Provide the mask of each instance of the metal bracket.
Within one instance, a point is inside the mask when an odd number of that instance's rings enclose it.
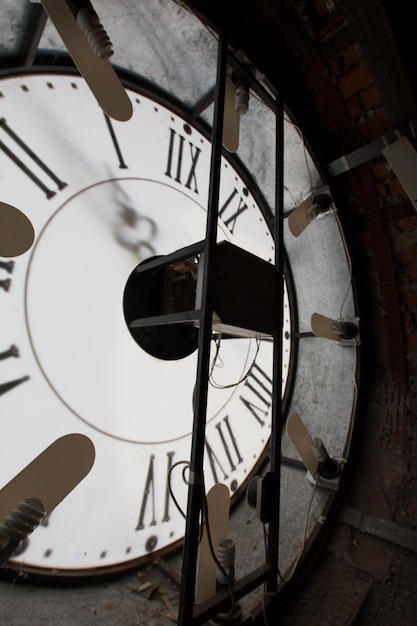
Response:
[[[383,155],[383,151],[391,144],[395,142],[402,136],[408,136],[412,138],[417,138],[417,120],[412,120],[405,126],[393,131],[389,132],[368,144],[337,159],[328,163],[327,167],[329,172],[332,176],[337,176]]]

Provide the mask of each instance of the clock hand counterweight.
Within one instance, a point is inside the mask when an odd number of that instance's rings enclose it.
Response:
[[[100,58],[93,49],[83,29],[78,22],[66,0],[42,0],[42,3],[50,18],[64,42],[74,61],[103,110],[111,117],[120,121],[126,121],[131,118],[133,111],[132,104],[114,69],[107,58]],[[91,23],[91,10],[89,19]]]
[[[0,201],[0,256],[7,257],[19,256],[28,250],[33,244],[35,233],[31,222],[26,215],[16,208],[10,205]],[[13,265],[10,266],[4,265],[3,268],[10,273],[13,269]]]
[[[38,498],[29,497],[20,502],[10,515],[6,517],[0,527],[0,565],[6,562],[18,548],[37,527],[45,516],[46,512],[44,505]]]
[[[49,515],[54,508],[68,495],[89,472],[94,462],[95,454],[94,446],[89,438],[81,434],[69,434],[58,439],[49,446],[7,484],[0,491],[0,564],[7,561],[20,544],[39,524],[45,515]]]

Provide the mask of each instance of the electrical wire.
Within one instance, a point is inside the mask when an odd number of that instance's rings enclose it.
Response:
[[[236,604],[230,577],[218,559],[213,545],[209,523],[208,506],[205,488],[204,477],[203,478],[203,500],[201,510],[202,518],[199,542],[201,542],[204,527],[205,526],[210,553],[216,565],[223,575],[227,585],[231,601],[231,607],[227,613],[222,613],[220,614],[223,619],[227,619],[235,614]],[[181,460],[172,465],[168,473],[168,487],[170,495],[176,507],[184,519],[186,519],[186,515],[179,504],[172,489],[171,480],[171,476],[174,469],[180,465],[184,465],[182,472],[183,481],[187,484],[190,482],[186,479],[185,473],[190,466],[189,461]]]
[[[173,464],[170,468],[168,474],[168,487],[169,493],[177,509],[183,518],[186,519],[186,515],[176,498],[172,488],[171,480],[171,476],[174,469],[180,465],[185,465],[182,472],[183,481],[187,484],[189,484],[185,477],[185,472],[190,466],[189,462],[185,460],[181,460]]]
[[[260,340],[256,338],[256,344],[257,346],[255,355],[247,371],[239,381],[225,385],[221,385],[216,382],[213,377],[213,372],[218,360],[220,357],[220,351],[222,334],[221,336],[221,332],[216,340],[216,351],[210,368],[209,377],[209,382],[212,387],[218,389],[227,389],[231,388],[236,387],[247,379],[251,374],[257,358],[260,348]]]
[[[309,525],[311,508],[314,498],[318,484],[319,476],[318,474],[309,500],[306,516],[303,535],[302,544],[300,549],[293,563],[289,576],[285,577],[278,568],[278,574],[281,580],[285,583],[289,582],[294,574],[297,567],[304,553],[305,547],[307,541],[308,525]],[[264,533],[264,537],[265,551],[267,545],[268,535],[267,530],[265,524],[263,526]]]
[[[291,125],[297,132],[301,140],[303,148],[303,153],[307,172],[309,177],[310,183],[310,189],[311,195],[314,195],[314,179],[310,167],[308,160],[309,153],[308,152],[305,140],[304,135],[301,128],[286,116],[284,116],[284,121]]]

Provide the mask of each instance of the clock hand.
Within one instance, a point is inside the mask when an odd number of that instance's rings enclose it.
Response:
[[[150,242],[156,235],[157,230],[156,223],[150,218],[141,216],[138,211],[126,205],[120,203],[122,208],[120,214],[124,223],[118,225],[116,232],[116,239],[121,245],[135,252],[141,262],[142,261],[156,255],[156,251]]]
[[[58,439],[47,448],[0,490],[0,520],[4,520],[0,526],[0,562],[7,560],[22,540],[35,529],[44,516],[49,514],[74,488],[88,474],[94,462],[95,454],[94,445],[88,437],[80,434],[69,434]]]
[[[21,255],[31,247],[34,239],[34,230],[31,222],[20,210],[4,202],[0,202],[0,256],[5,257],[13,257]]]

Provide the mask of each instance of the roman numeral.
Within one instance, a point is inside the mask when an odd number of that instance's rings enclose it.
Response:
[[[237,219],[248,207],[243,198],[240,197],[238,192],[236,188],[235,188],[219,210],[219,217],[223,219],[224,223],[233,235]]]
[[[238,447],[236,438],[230,424],[229,416],[225,416],[216,426],[218,433],[222,452],[221,456],[226,459],[229,470],[225,469],[218,456],[215,452],[213,447],[206,438],[205,444],[208,457],[214,480],[217,484],[219,481],[218,469],[223,475],[223,480],[227,480],[228,476],[227,471],[235,471],[238,464],[242,463],[243,459],[241,455]]]
[[[67,186],[67,183],[61,181],[52,171],[10,127],[4,118],[0,118],[0,127],[29,158],[33,164],[42,170],[57,187],[60,190]],[[49,188],[10,148],[0,140],[0,148],[26,176],[28,176],[45,194],[48,199],[52,198],[57,193]]]
[[[30,378],[29,376],[25,376],[18,379],[13,380],[6,383],[1,383],[0,386],[0,396],[3,395],[21,384],[29,380]]]
[[[155,456],[151,454],[150,458],[147,475],[141,503],[138,522],[135,530],[143,530],[146,526],[145,521],[145,517],[148,508],[150,511],[150,515],[151,519],[148,523],[149,526],[154,526],[158,524],[157,520],[155,486]],[[161,518],[162,523],[170,520],[170,512],[169,510],[171,497],[168,484],[168,477],[172,466],[172,462],[175,452],[167,452],[167,459],[166,484],[163,500],[163,515]]]
[[[115,151],[119,161],[119,168],[124,169],[128,169],[128,166],[126,164],[117,139],[110,117],[106,114],[104,114],[105,121],[112,141]]]
[[[14,265],[14,261],[0,261],[0,269],[4,269],[7,273],[11,274],[13,271]],[[0,288],[7,292],[10,290],[11,284],[11,278],[6,278],[8,279],[4,279],[0,280]]]
[[[0,361],[12,357],[19,357],[19,352],[18,348],[14,345],[11,345],[9,349],[0,353]]]
[[[11,285],[11,281],[8,277],[7,279],[4,279],[0,280],[0,288],[7,292],[10,290]]]
[[[187,142],[186,138],[182,135],[177,134],[175,130],[170,127],[170,136],[168,152],[167,166],[164,174],[170,178],[175,177],[174,180],[189,189],[193,187],[193,191],[198,194],[198,190],[196,174],[196,168],[199,156],[201,151],[198,147],[194,146],[192,142],[188,141],[189,148],[189,152],[183,148]]]
[[[5,394],[21,384],[29,380],[31,378],[28,376],[23,376],[23,377],[4,383],[0,383],[0,396]],[[0,352],[0,361],[5,360],[9,358],[18,358],[20,355],[17,346],[11,345],[7,351]]]
[[[262,427],[265,425],[265,416],[267,415],[272,403],[272,387],[273,383],[271,378],[255,363],[252,367],[251,371],[244,384],[244,387],[251,391],[254,396],[258,399],[251,398],[258,404],[256,404],[242,395],[238,397]],[[260,400],[261,407],[258,405]]]

